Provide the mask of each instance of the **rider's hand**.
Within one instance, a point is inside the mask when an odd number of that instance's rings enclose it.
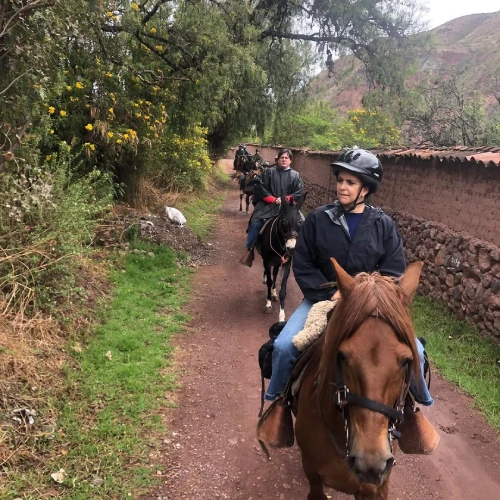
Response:
[[[276,199],[274,203],[278,205],[282,204],[281,203],[281,197],[280,197],[276,198]]]
[[[340,292],[338,289],[334,294],[331,299],[332,301],[339,300],[341,297]]]

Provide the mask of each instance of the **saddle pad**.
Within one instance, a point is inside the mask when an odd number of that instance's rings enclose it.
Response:
[[[328,320],[327,316],[330,311],[334,309],[337,301],[327,300],[316,303],[312,306],[309,312],[303,329],[294,336],[292,341],[297,350],[303,351],[319,337],[326,327]]]

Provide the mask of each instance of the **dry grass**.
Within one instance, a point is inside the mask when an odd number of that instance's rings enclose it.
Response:
[[[67,353],[68,349],[78,353],[90,326],[90,315],[102,296],[106,294],[109,287],[105,279],[107,274],[100,263],[101,257],[85,258],[78,264],[82,270],[78,285],[86,289],[86,302],[77,301],[60,304],[65,309],[65,317],[70,319],[63,324],[52,316],[38,314],[28,319],[21,311],[14,315],[11,311],[0,315],[0,469],[24,466],[40,461],[42,456],[48,449],[47,443],[52,439],[57,425],[58,414],[53,404],[63,393],[66,389],[63,367],[74,365],[74,358]],[[18,411],[23,409],[34,410],[34,423],[30,424]],[[5,299],[0,299],[0,311],[9,311]],[[56,449],[48,453],[57,453]],[[20,420],[15,421],[16,415]]]
[[[165,206],[176,206],[186,198],[186,196],[178,192],[174,192],[168,191],[164,188],[160,188],[155,185],[154,180],[143,177],[141,177],[138,182],[136,191],[133,202],[133,206],[139,211],[147,213],[148,212],[160,212],[164,213]]]

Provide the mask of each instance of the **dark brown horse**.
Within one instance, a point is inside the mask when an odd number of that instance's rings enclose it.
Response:
[[[256,179],[262,172],[258,169],[256,170],[252,170],[245,175],[240,177],[240,206],[239,210],[242,211],[242,201],[244,196],[246,196],[245,202],[246,204],[246,213],[249,213],[250,199],[253,194],[254,188],[254,183]]]
[[[352,279],[332,258],[336,272],[338,288],[342,296],[326,329],[324,343],[317,348],[316,356],[307,368],[296,406],[296,439],[302,453],[303,467],[310,485],[308,500],[326,500],[323,485],[351,495],[357,500],[383,500],[388,498],[389,476],[395,461],[397,426],[402,419],[404,402],[409,386],[411,375],[418,370],[418,355],[412,323],[407,309],[418,284],[422,263],[410,264],[398,286],[392,279],[376,274],[361,273]]]

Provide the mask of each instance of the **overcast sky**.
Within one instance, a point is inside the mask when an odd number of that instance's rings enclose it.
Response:
[[[427,17],[431,29],[453,19],[466,15],[478,13],[486,13],[500,11],[500,0],[427,0],[429,10]]]

